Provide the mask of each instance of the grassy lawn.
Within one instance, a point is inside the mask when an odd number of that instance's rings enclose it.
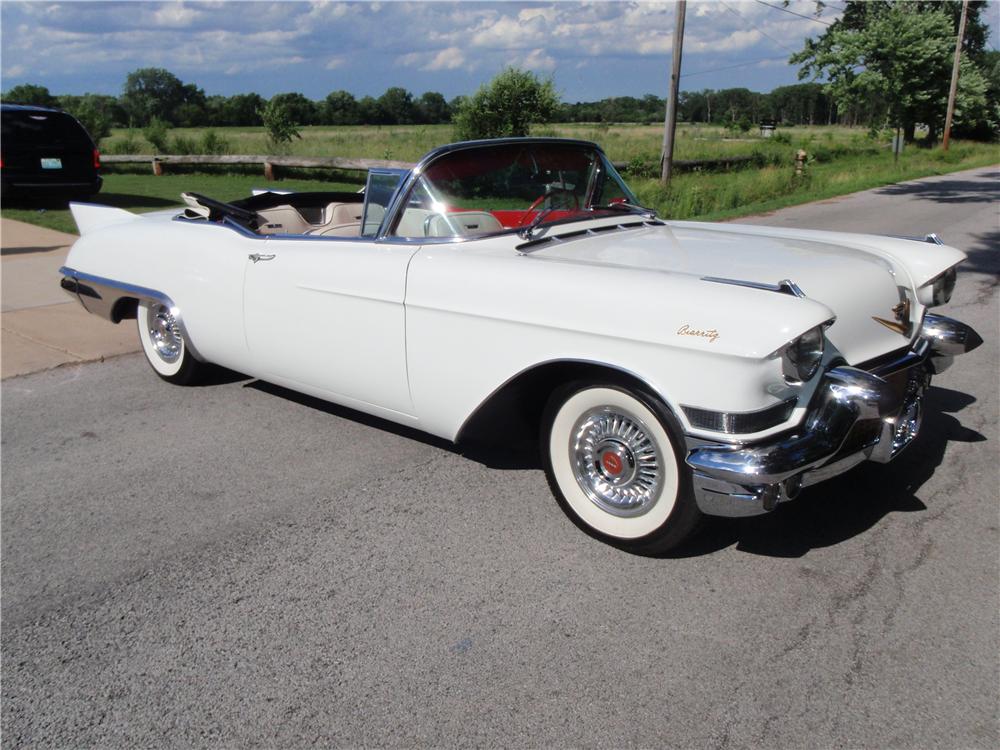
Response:
[[[267,186],[261,174],[207,174],[203,172],[180,174],[167,174],[157,177],[145,170],[141,173],[104,172],[105,181],[101,192],[88,201],[136,212],[150,211],[181,205],[180,192],[197,192],[225,201],[250,196],[252,189]],[[76,233],[77,229],[65,201],[41,205],[3,205],[2,216],[66,232]],[[340,181],[334,182],[315,179],[289,179],[280,181],[279,189],[296,191],[341,190],[357,191],[362,186],[361,173],[357,173],[359,182],[353,183]]]
[[[664,191],[655,178],[662,138],[662,125],[555,124],[536,129],[536,134],[577,138],[599,142],[613,161],[628,163],[626,178],[645,205],[653,206],[666,218],[714,220],[758,213],[915,178],[1000,163],[1000,145],[955,141],[947,154],[938,149],[907,147],[896,165],[887,146],[887,133],[871,139],[866,129],[829,126],[779,128],[779,138],[765,139],[751,132],[737,137],[718,126],[680,124],[675,158],[688,160],[752,155],[758,165],[731,172],[677,173],[669,190]],[[104,190],[92,201],[140,212],[178,205],[181,191],[196,191],[225,201],[247,196],[252,188],[266,186],[258,167],[229,171],[213,168],[172,172],[157,178],[151,174],[148,166],[117,165],[104,169]],[[288,150],[291,155],[356,157],[414,161],[432,148],[453,140],[451,125],[415,126],[306,127]],[[300,170],[288,173],[276,186],[288,190],[356,190],[362,185],[363,174]],[[65,205],[19,206],[4,204],[1,215],[72,233],[76,229]],[[263,154],[267,152],[263,128],[218,128],[215,134],[227,141],[229,153]],[[124,149],[138,154],[154,152],[138,131],[117,130],[100,145],[107,154]],[[804,176],[794,175],[794,153],[800,148],[807,151],[809,160]],[[205,129],[174,129],[169,136],[199,142]]]
[[[718,220],[761,213],[909,180],[1000,163],[1000,145],[964,142],[953,142],[947,154],[939,149],[908,148],[895,164],[891,153],[881,149],[860,155],[846,155],[822,161],[815,160],[808,163],[803,175],[796,176],[792,167],[771,165],[758,169],[747,169],[726,173],[696,173],[680,174],[672,178],[670,187],[665,191],[656,179],[631,179],[630,183],[643,204],[656,208],[661,216],[674,219]]]

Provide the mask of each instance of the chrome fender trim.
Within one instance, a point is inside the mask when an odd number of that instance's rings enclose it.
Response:
[[[114,306],[120,299],[127,297],[160,303],[167,307],[174,318],[180,330],[187,348],[198,361],[205,361],[197,350],[187,329],[180,309],[169,296],[160,291],[78,271],[64,265],[58,270],[63,277],[60,284],[63,289],[78,299],[86,311],[115,323],[119,322],[113,319]]]

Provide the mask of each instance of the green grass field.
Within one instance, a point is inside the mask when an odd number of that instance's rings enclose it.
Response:
[[[735,137],[720,127],[679,125],[676,159],[708,159],[738,156],[755,156],[756,166],[728,172],[679,172],[665,191],[655,178],[663,128],[658,125],[557,124],[537,128],[535,134],[578,138],[599,142],[612,160],[630,165],[625,177],[644,204],[655,208],[666,218],[715,220],[758,213],[919,177],[1000,163],[1000,145],[954,141],[949,152],[908,145],[896,165],[888,148],[886,133],[871,139],[866,129],[823,126],[779,129],[779,139],[763,139],[753,133]],[[179,170],[155,178],[146,165],[106,166],[104,189],[93,201],[140,212],[178,205],[181,191],[195,191],[226,201],[249,195],[252,188],[266,186],[263,175],[254,168]],[[452,141],[451,125],[432,126],[302,128],[302,139],[293,143],[288,153],[304,156],[334,156],[414,161],[433,147]],[[318,170],[294,170],[276,185],[287,190],[357,190],[363,182],[363,174]],[[76,231],[65,202],[45,206],[4,204],[1,215],[67,232]],[[229,143],[229,153],[267,154],[263,128],[221,128],[215,132]],[[810,155],[804,176],[794,175],[794,154],[801,147]],[[126,131],[117,131],[100,144],[107,154],[116,150],[115,144],[130,137]],[[199,141],[204,129],[175,129],[170,136]],[[150,143],[134,141],[140,133],[131,133],[135,153],[153,153]]]
[[[301,138],[293,140],[282,152],[296,156],[333,156],[414,161],[433,148],[455,140],[452,125],[403,125],[399,126],[320,126],[300,128]],[[867,129],[835,126],[802,126],[779,129],[785,144],[762,138],[755,131],[737,136],[718,126],[695,124],[679,124],[675,157],[679,159],[705,159],[749,155],[759,150],[788,152],[798,148],[844,146],[848,144],[871,145]],[[547,125],[536,127],[532,134],[583,139],[598,142],[614,161],[627,161],[637,158],[658,159],[663,137],[663,124],[574,124]],[[228,154],[270,154],[264,129],[260,127],[211,128],[226,143]],[[144,138],[141,130],[117,129],[100,143],[104,153],[155,153],[154,147]],[[208,128],[176,128],[169,131],[168,141],[180,140],[186,145],[199,144]],[[884,134],[877,142],[887,144],[889,136]]]

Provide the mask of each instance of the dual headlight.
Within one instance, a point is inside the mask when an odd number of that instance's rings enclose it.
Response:
[[[782,370],[785,380],[790,383],[799,383],[807,381],[815,374],[821,363],[823,357],[825,341],[823,326],[817,326],[801,335],[786,346],[782,354]]]
[[[943,305],[950,300],[955,286],[957,274],[956,267],[951,267],[923,286],[918,291],[918,298],[921,303],[929,307]]]

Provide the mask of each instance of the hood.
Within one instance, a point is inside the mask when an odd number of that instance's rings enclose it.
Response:
[[[752,233],[737,225],[705,225],[677,222],[663,225],[541,246],[531,254],[559,261],[639,269],[689,276],[692,283],[719,286],[719,281],[706,281],[706,277],[775,286],[786,279],[794,283],[805,297],[825,305],[836,313],[836,322],[827,332],[827,338],[849,363],[856,364],[903,347],[913,339],[921,311],[913,293],[904,289],[910,286],[910,278],[897,279],[898,271],[889,258],[857,244],[858,234],[767,232],[756,226]],[[900,302],[909,299],[907,319],[899,320]],[[761,296],[778,292],[760,289]],[[899,329],[909,322],[905,332]]]

